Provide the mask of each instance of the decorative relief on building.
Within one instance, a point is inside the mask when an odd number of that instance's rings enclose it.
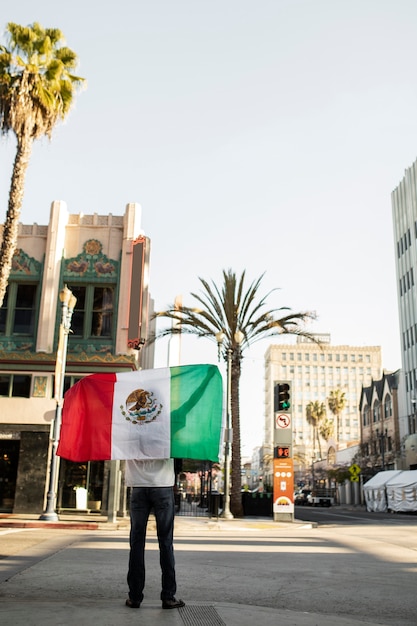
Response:
[[[28,342],[26,338],[21,340],[15,340],[11,341],[8,339],[0,341],[0,352],[18,352],[16,351],[26,352],[34,350],[34,342],[29,340]]]
[[[135,357],[131,355],[118,355],[116,356],[109,351],[105,352],[87,352],[83,345],[83,351],[77,352],[69,352],[67,358],[67,362],[73,365],[87,363],[113,363],[116,365],[135,365]],[[55,363],[56,359],[56,353],[47,353],[33,352],[28,350],[24,352],[6,352],[1,344],[0,346],[0,362],[5,360],[15,362],[34,363]]]
[[[64,260],[64,274],[66,278],[75,277],[75,276],[90,280],[97,280],[97,278],[104,278],[106,279],[117,278],[118,274],[118,261],[109,258],[102,253],[102,246],[101,242],[95,239],[90,239],[84,243],[83,252],[76,257]]]
[[[35,376],[34,379],[33,393],[33,397],[36,397],[41,398],[46,397],[47,383],[47,377],[45,376]]]
[[[15,250],[12,260],[12,265],[10,275],[14,277],[25,275],[26,276],[40,276],[42,264],[34,258],[30,257],[20,248]]]

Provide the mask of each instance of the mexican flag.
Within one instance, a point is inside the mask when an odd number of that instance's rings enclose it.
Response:
[[[221,375],[216,365],[191,365],[130,372],[126,373],[94,374],[81,379],[67,391],[64,397],[61,431],[57,455],[72,461],[81,462],[96,460],[186,458],[202,460],[218,461],[223,429],[223,396]]]

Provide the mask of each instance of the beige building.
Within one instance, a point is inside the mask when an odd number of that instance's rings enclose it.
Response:
[[[59,294],[65,284],[77,298],[71,323],[66,362],[65,390],[79,378],[93,372],[130,370],[153,365],[152,346],[140,350],[149,334],[149,309],[153,307],[149,295],[149,267],[150,243],[141,230],[140,205],[128,203],[123,216],[70,214],[63,202],[53,202],[48,226],[19,224],[18,245],[14,257],[6,295],[0,311],[0,510],[19,512],[40,512],[44,509],[47,479],[50,431],[57,405],[54,395],[54,379],[59,329],[62,319]],[[62,460],[60,467],[58,507],[75,508],[75,488],[87,489],[89,498],[106,506],[106,468],[104,463],[71,464]]]
[[[318,460],[319,454],[317,442],[313,442],[313,430],[306,417],[306,408],[309,403],[316,401],[323,402],[326,406],[328,418],[334,418],[328,407],[327,400],[331,391],[339,389],[346,394],[346,406],[339,420],[339,439],[338,444],[321,440],[322,457],[326,458],[330,445],[343,449],[360,441],[360,416],[359,407],[362,385],[369,385],[373,379],[381,378],[381,350],[379,346],[367,346],[359,347],[331,345],[329,334],[318,335],[321,342],[321,346],[298,336],[296,344],[271,345],[265,354],[265,449],[271,451],[271,459],[274,440],[275,417],[274,408],[274,389],[277,382],[288,381],[291,387],[291,414],[293,438],[292,454],[294,459],[295,475],[299,481],[310,470],[313,460]],[[270,467],[264,474],[273,472]]]

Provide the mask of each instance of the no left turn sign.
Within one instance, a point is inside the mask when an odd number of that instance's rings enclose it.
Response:
[[[286,429],[291,427],[291,419],[289,415],[285,414],[278,414],[275,419],[277,429],[278,428]]]

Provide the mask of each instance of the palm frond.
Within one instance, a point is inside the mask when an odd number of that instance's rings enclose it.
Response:
[[[192,307],[171,305],[167,310],[156,313],[156,317],[163,317],[179,323],[177,327],[163,329],[157,336],[165,336],[182,332],[212,339],[219,330],[225,333],[227,348],[235,346],[235,332],[240,331],[243,335],[243,341],[240,347],[241,352],[253,343],[268,337],[280,335],[298,335],[316,341],[314,335],[305,331],[305,323],[316,316],[310,312],[292,312],[286,307],[267,309],[267,299],[275,289],[260,297],[258,293],[264,274],[250,283],[249,287],[245,291],[245,270],[237,280],[235,273],[231,269],[223,271],[223,281],[220,288],[214,281],[209,282],[203,278],[199,278],[202,288],[201,292],[191,294],[198,306]]]

